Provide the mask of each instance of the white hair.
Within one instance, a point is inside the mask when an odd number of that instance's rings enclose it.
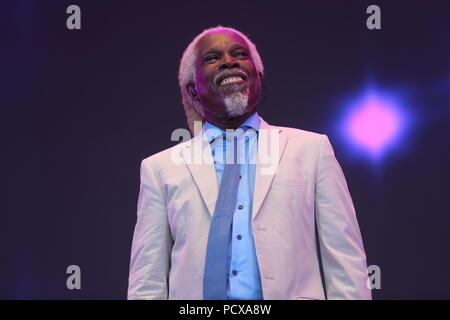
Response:
[[[230,31],[235,33],[242,37],[246,43],[248,47],[256,69],[263,77],[264,73],[264,69],[262,61],[254,43],[244,34],[233,28],[219,25],[215,27],[206,29],[196,36],[187,47],[184,52],[181,59],[179,68],[178,79],[182,97],[182,103],[183,103],[188,125],[191,131],[193,131],[193,125],[194,121],[204,121],[203,116],[194,109],[190,95],[186,92],[186,86],[190,83],[195,84],[196,61],[198,54],[196,46],[199,40],[205,35],[211,32],[220,31]],[[245,100],[249,98],[242,97],[242,94],[235,97],[230,97],[229,102],[225,101],[227,109],[241,109],[241,107],[234,107],[230,105],[233,101],[231,100],[236,100],[242,104],[244,99]],[[235,114],[237,114],[242,111],[234,110]]]
[[[231,94],[225,96],[224,99],[225,106],[227,111],[229,115],[234,117],[243,115],[245,112],[247,107],[249,95],[249,90],[247,89],[244,94],[236,88]],[[234,85],[232,85],[236,87],[238,86]]]

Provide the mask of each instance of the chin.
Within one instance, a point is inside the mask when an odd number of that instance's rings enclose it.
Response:
[[[236,91],[224,97],[224,103],[229,117],[236,117],[244,115],[247,111],[248,102],[249,98],[248,91],[243,92],[239,91]]]

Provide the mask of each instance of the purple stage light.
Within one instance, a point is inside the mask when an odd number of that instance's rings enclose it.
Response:
[[[380,92],[373,89],[368,89],[358,98],[354,100],[348,105],[349,111],[343,122],[343,132],[346,140],[356,147],[369,153],[373,158],[378,159],[384,154],[386,150],[395,145],[401,135],[406,123],[406,117],[397,98]]]

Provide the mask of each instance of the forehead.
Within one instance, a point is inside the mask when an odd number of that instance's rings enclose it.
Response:
[[[208,33],[201,38],[198,42],[196,46],[200,53],[206,52],[210,50],[225,49],[228,47],[235,45],[239,45],[248,48],[246,41],[242,37],[236,33],[231,31],[225,30],[221,30],[219,31],[213,31]]]

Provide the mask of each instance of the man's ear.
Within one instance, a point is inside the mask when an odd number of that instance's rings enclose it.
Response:
[[[186,85],[186,89],[189,95],[194,99],[198,99],[198,94],[196,90],[195,85],[192,83],[190,83]]]

